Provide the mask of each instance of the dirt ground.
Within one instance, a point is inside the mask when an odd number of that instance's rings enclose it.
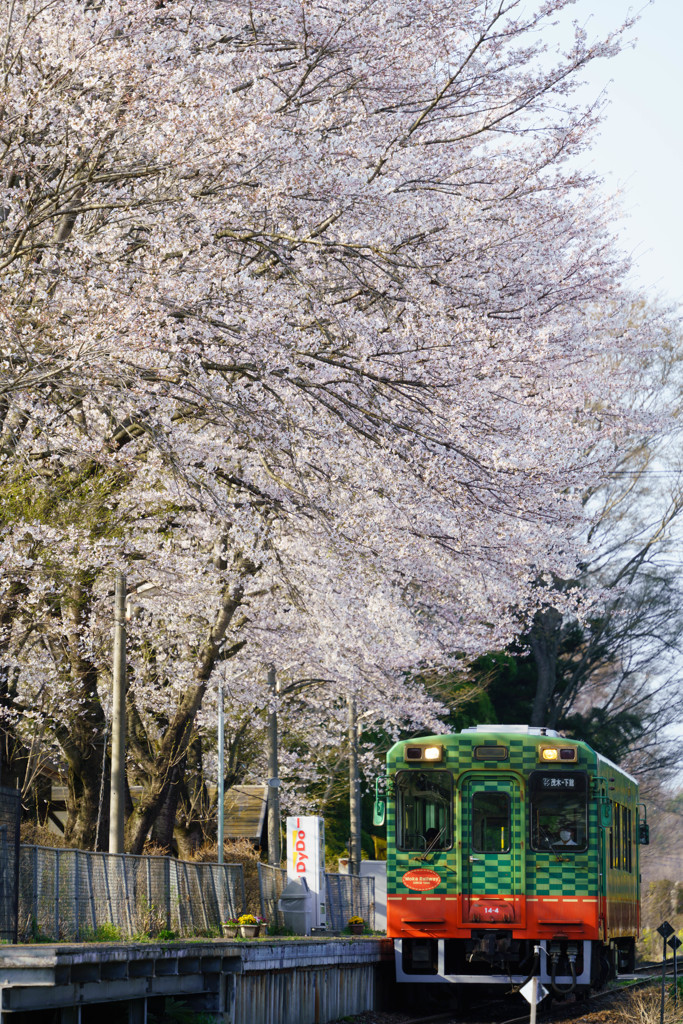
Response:
[[[342,1018],[331,1024],[407,1024],[415,1018],[404,1013],[390,1012],[369,1011],[360,1015]],[[621,1018],[616,1014],[614,1009],[608,1010],[604,1009],[584,1014],[577,1018],[573,1018],[573,1024],[619,1024]]]
[[[576,1004],[567,1004],[566,1011],[567,1018],[574,1024],[659,1024],[659,1004],[658,993],[654,993],[645,999],[639,1007],[630,1007],[627,1013],[622,1012],[618,1006],[604,1007],[597,1006],[575,1016]],[[415,1019],[416,1014],[396,1012],[369,1011],[352,1017],[345,1017],[332,1024],[408,1024]],[[680,1003],[676,1010],[668,1003],[665,1015],[665,1024],[683,1024],[683,1007]],[[558,1006],[552,1006],[552,1017],[555,1022],[562,1019],[563,1013],[558,1011]],[[542,1014],[539,1018],[539,1024],[543,1023],[544,1018]],[[453,1019],[458,1020],[457,1012]],[[425,1016],[430,1012],[425,1009]]]

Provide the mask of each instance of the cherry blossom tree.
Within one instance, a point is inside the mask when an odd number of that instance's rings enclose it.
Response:
[[[636,353],[659,342],[660,319],[634,327],[609,226],[611,212],[570,162],[588,144],[598,111],[577,107],[571,93],[586,62],[616,52],[620,34],[592,44],[578,26],[567,52],[546,53],[542,30],[570,9],[570,0],[551,0],[530,13],[516,0],[354,2],[332,7],[304,3],[106,0],[95,6],[16,0],[4,21],[0,265],[3,281],[0,405],[2,460],[2,648],[21,668],[16,708],[47,722],[69,769],[70,833],[79,844],[95,842],[106,747],[111,574],[125,566],[132,582],[152,581],[160,592],[130,631],[131,776],[144,788],[126,827],[130,849],[139,849],[176,783],[217,664],[234,660],[253,668],[273,660],[295,676],[334,679],[339,688],[365,681],[369,711],[391,700],[394,721],[438,714],[404,684],[405,668],[501,647],[515,635],[514,608],[535,608],[538,573],[571,574],[583,492],[611,463],[613,437],[627,425],[622,399]],[[605,343],[619,353],[618,367],[605,365]],[[253,707],[267,703],[257,685]]]
[[[658,349],[646,353],[631,389],[631,400],[640,410],[656,406],[670,414],[649,420],[652,430],[623,438],[612,470],[596,489],[586,495],[588,509],[584,553],[573,579],[555,579],[544,590],[544,604],[530,620],[520,615],[522,637],[509,650],[478,658],[463,675],[437,675],[441,693],[477,682],[489,699],[489,720],[528,721],[535,725],[568,730],[640,777],[641,781],[674,775],[680,758],[675,732],[683,714],[678,675],[683,624],[675,553],[683,508],[678,421],[681,387],[680,325],[672,315],[668,340],[665,331]],[[579,589],[581,597],[576,607],[568,610],[561,597],[567,588]],[[637,320],[658,312],[645,306],[633,310]]]

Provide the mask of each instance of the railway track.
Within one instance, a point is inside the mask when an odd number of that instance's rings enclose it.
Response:
[[[626,993],[635,989],[661,984],[662,961],[640,965],[633,973],[638,976],[627,982],[592,994],[575,1002],[550,1002],[548,1006],[539,1008],[538,1014],[539,1024],[567,1024],[574,1020],[590,1021],[591,1014],[603,1011],[618,1002]],[[513,1009],[510,1004],[511,996],[469,1006],[466,1010],[450,1010],[418,1015],[404,1020],[399,1024],[529,1024],[530,1010],[520,997],[513,997],[518,1005]],[[667,978],[673,974],[673,964],[670,960],[667,964]],[[520,1012],[514,1013],[518,1006]],[[511,1008],[514,1015],[510,1015]]]

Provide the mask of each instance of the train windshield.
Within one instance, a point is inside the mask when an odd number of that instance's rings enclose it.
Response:
[[[449,849],[452,845],[452,777],[450,772],[437,770],[427,771],[401,771],[395,776],[397,829],[397,845],[399,849],[429,851]]]
[[[575,850],[587,849],[587,778],[584,772],[567,770],[561,771],[541,770],[532,772],[529,778],[531,816],[531,845],[534,850],[552,850],[556,852],[560,849]]]

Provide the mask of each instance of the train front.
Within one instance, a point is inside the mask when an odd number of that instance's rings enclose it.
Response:
[[[387,805],[387,933],[395,939],[397,980],[405,982],[522,985],[532,973],[561,992],[589,986],[600,965],[591,964],[593,946],[603,938],[598,888],[600,849],[597,839],[599,799],[591,795],[591,777],[596,775],[596,755],[586,744],[565,740],[550,731],[521,726],[480,726],[453,736],[435,736],[396,744],[388,754]]]

